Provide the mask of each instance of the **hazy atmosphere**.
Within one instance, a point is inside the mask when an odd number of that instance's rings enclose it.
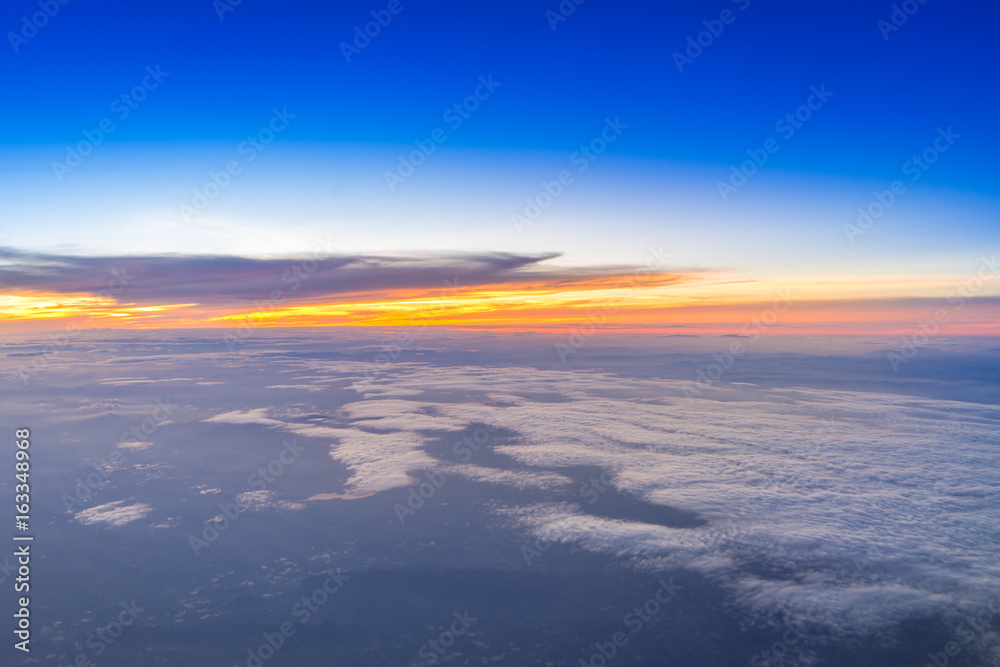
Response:
[[[572,0],[489,2],[190,0],[142,3],[19,0],[0,11],[9,50],[0,58],[7,94],[0,164],[0,421],[9,441],[0,458],[0,519],[10,528],[0,558],[0,604],[8,618],[0,664],[16,666],[474,666],[1000,667],[1000,188],[996,179],[997,7],[984,2],[841,3],[833,7],[737,0],[660,5]]]

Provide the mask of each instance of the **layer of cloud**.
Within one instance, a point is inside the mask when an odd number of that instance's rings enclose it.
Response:
[[[103,524],[116,527],[122,526],[142,518],[152,510],[151,506],[141,503],[127,504],[123,501],[116,501],[83,510],[75,515],[76,520],[85,525]]]
[[[112,286],[126,286],[129,303],[170,304],[174,303],[231,304],[266,299],[277,288],[301,301],[316,299],[332,300],[350,295],[425,291],[436,294],[453,286],[464,288],[491,285],[554,287],[629,275],[636,267],[612,266],[573,268],[547,266],[545,262],[559,256],[557,252],[531,255],[511,253],[419,254],[404,256],[361,255],[314,256],[266,259],[230,256],[189,256],[183,255],[96,257],[32,253],[0,247],[0,291],[10,290],[22,293],[98,294]],[[684,279],[682,274],[661,277],[660,283]]]
[[[478,482],[488,483],[512,487],[518,489],[530,488],[549,489],[570,484],[571,480],[566,476],[550,472],[527,472],[520,470],[508,470],[469,464],[442,465],[441,470],[447,474],[457,475]]]
[[[230,424],[256,424],[278,429],[303,437],[328,438],[336,442],[331,451],[331,456],[345,464],[352,474],[346,483],[352,495],[362,496],[412,483],[414,479],[410,473],[435,467],[437,462],[423,451],[424,440],[418,433],[410,431],[400,431],[381,433],[352,428],[336,428],[325,426],[284,421],[267,416],[268,408],[238,411],[219,414],[203,421]],[[382,419],[370,420],[359,420],[360,424],[369,425]],[[416,415],[417,423],[423,420]]]
[[[275,492],[266,489],[248,491],[238,494],[235,499],[237,505],[244,511],[250,510],[255,511],[277,510],[288,511],[299,510],[304,508],[305,504],[280,499]]]
[[[617,377],[611,374],[408,364],[383,377],[356,381],[354,390],[378,396],[388,386],[399,396],[425,386],[504,398],[490,404],[438,404],[434,411],[439,417],[495,425],[519,433],[519,442],[493,448],[534,469],[589,465],[608,469],[615,488],[648,501],[692,512],[708,521],[702,527],[678,528],[595,517],[568,503],[501,508],[500,513],[534,538],[576,544],[588,550],[628,558],[639,568],[689,567],[724,581],[743,604],[846,630],[862,631],[912,615],[973,610],[1000,575],[995,507],[1000,507],[1000,409],[990,406],[885,394],[803,389],[762,389],[749,385],[705,391],[703,398],[684,399],[685,383]],[[394,417],[407,411],[403,400],[371,401],[366,416]],[[565,400],[538,402],[530,397],[536,393],[560,394]],[[761,571],[788,572],[764,578]]]
[[[418,483],[420,471],[437,470],[511,488],[565,489],[568,478],[558,471],[586,465],[604,468],[616,490],[653,504],[672,507],[700,518],[700,525],[677,527],[595,516],[577,504],[556,501],[498,507],[496,511],[512,529],[526,532],[525,540],[544,539],[626,559],[638,569],[690,568],[717,579],[744,606],[843,631],[862,632],[912,616],[967,613],[978,609],[1000,576],[996,512],[1000,499],[1000,407],[881,393],[790,388],[767,389],[745,384],[705,388],[699,398],[686,398],[687,382],[623,377],[611,373],[399,363],[373,377],[359,377],[354,362],[302,361],[318,387],[337,377],[364,398],[341,407],[337,414],[347,427],[295,423],[275,408],[227,413],[210,421],[258,424],[300,435],[331,438],[331,455],[350,469],[346,498]],[[443,434],[483,424],[515,435],[489,446],[518,462],[515,469],[488,467],[475,460],[459,466],[427,453]],[[444,402],[439,395],[480,397],[465,403]]]

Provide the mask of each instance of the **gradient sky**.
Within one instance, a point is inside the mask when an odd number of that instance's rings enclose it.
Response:
[[[243,2],[222,13],[212,1],[69,3],[23,40],[21,19],[40,11],[38,3],[16,0],[0,11],[7,44],[0,59],[8,102],[0,109],[3,132],[0,237],[0,328],[56,328],[54,320],[84,318],[88,326],[230,326],[278,287],[288,299],[266,324],[401,324],[417,315],[441,324],[533,328],[571,326],[601,308],[615,327],[735,331],[792,287],[796,304],[773,330],[904,333],[945,307],[952,333],[996,333],[997,272],[972,289],[976,304],[958,310],[946,298],[982,269],[1000,242],[1000,181],[997,177],[997,5],[981,2],[926,3],[891,33],[892,3],[848,2],[826,5],[750,0],[663,4],[585,1],[552,28],[559,2],[439,2],[400,0],[401,11],[348,62],[341,46],[389,2]],[[315,248],[321,238],[345,261],[324,262],[311,287],[292,290],[280,277]],[[411,176],[391,190],[384,175],[439,127],[448,136]],[[779,148],[726,202],[717,185],[771,137]],[[848,238],[844,230],[897,178],[907,189],[865,233]],[[531,224],[517,229],[511,220],[564,169],[574,180]],[[52,166],[106,118],[115,126],[78,166],[59,177]],[[733,20],[680,73],[673,57],[725,10]],[[186,216],[181,209],[231,160],[241,169],[203,211]],[[295,115],[251,163],[239,146],[271,121],[275,108]],[[628,125],[583,172],[572,156],[605,129],[608,118]],[[814,86],[833,94],[789,137],[775,123],[807,101]],[[915,182],[903,169],[949,128],[957,138]],[[446,111],[476,91],[481,76],[500,84],[457,128]],[[167,74],[124,119],[120,99],[158,67]],[[123,266],[138,277],[108,299],[98,293]],[[660,257],[652,272],[636,272],[652,255]]]

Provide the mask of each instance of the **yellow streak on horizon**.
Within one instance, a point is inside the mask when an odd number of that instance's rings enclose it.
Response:
[[[801,321],[818,324],[827,316],[817,311],[807,316],[806,303],[826,303],[839,318],[869,320],[878,312],[860,302],[921,297],[943,300],[960,280],[954,275],[899,275],[755,276],[750,274],[701,272],[692,274],[639,274],[597,277],[561,282],[538,281],[460,289],[382,291],[347,295],[306,298],[294,305],[275,304],[258,306],[256,311],[236,310],[239,305],[202,306],[198,303],[147,305],[115,302],[112,298],[89,295],[52,293],[0,294],[0,321],[100,318],[110,326],[141,328],[250,325],[267,327],[290,326],[414,326],[531,327],[580,323],[596,312],[604,322],[641,325],[659,325],[710,321],[719,323],[745,317],[745,309],[770,304],[790,287],[791,299],[802,306]],[[1000,293],[1000,286],[990,285],[976,296],[990,296]]]
[[[132,304],[118,304],[113,298],[88,295],[57,293],[37,293],[25,295],[0,294],[0,321],[10,321],[44,319],[62,319],[83,317],[92,318],[118,318],[144,314],[195,306],[200,304],[174,304],[151,306],[136,306]]]

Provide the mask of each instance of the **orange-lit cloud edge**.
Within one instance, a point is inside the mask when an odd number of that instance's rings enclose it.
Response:
[[[733,334],[855,334],[908,335],[926,325],[938,334],[953,336],[1000,336],[997,314],[997,289],[972,288],[948,276],[823,277],[804,280],[752,280],[718,272],[698,273],[657,273],[591,277],[553,283],[520,281],[462,289],[354,293],[330,297],[293,299],[291,295],[223,304],[180,303],[140,304],[99,295],[29,292],[0,294],[0,332],[55,330],[67,327],[86,329],[162,329],[306,327],[377,327],[407,329],[430,327],[487,331],[538,332]]]

